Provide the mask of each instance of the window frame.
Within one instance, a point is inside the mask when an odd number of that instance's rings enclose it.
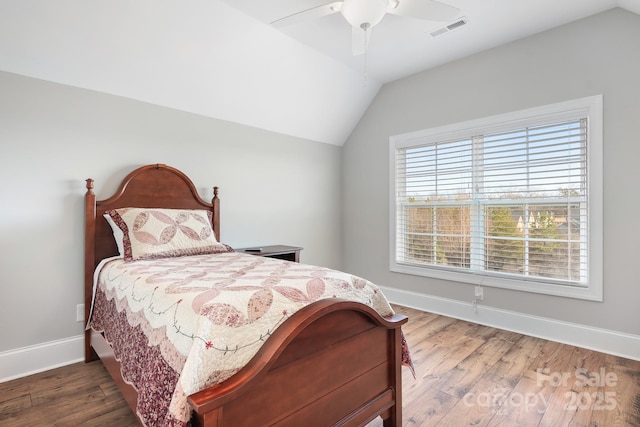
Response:
[[[389,193],[390,235],[390,271],[395,272],[478,285],[573,298],[597,301],[603,301],[603,100],[602,94],[583,98],[447,125],[391,136],[389,140],[390,189]],[[396,197],[396,150],[427,144],[454,140],[530,127],[579,118],[587,118],[587,173],[588,195],[588,286],[573,286],[552,281],[544,281],[537,277],[503,277],[498,273],[478,274],[473,271],[453,271],[445,267],[424,265],[409,265],[396,260],[396,240],[398,231]]]

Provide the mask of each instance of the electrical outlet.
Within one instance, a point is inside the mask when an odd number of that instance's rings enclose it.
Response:
[[[76,308],[76,321],[81,322],[85,321],[84,320],[84,317],[85,305],[83,304],[78,304]]]
[[[475,299],[478,300],[483,300],[483,290],[482,286],[475,286]]]

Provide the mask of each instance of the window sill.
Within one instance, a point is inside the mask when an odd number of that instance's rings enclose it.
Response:
[[[592,283],[587,287],[583,287],[548,283],[532,280],[505,278],[493,276],[463,272],[459,272],[440,269],[401,264],[391,261],[390,272],[400,273],[451,281],[473,285],[499,288],[564,297],[603,302],[602,282]]]

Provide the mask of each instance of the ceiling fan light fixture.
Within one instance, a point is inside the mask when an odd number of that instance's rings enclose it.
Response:
[[[389,4],[388,0],[344,0],[341,10],[342,14],[349,24],[356,28],[361,28],[365,30],[375,26],[380,22],[386,13]]]

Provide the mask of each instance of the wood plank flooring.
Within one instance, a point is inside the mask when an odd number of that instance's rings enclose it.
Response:
[[[410,320],[403,328],[411,350],[417,377],[412,377],[408,369],[403,369],[403,404],[404,426],[472,426],[476,427],[513,426],[557,427],[562,426],[640,426],[640,362],[596,352],[407,308],[396,306],[397,311],[408,316]],[[0,427],[20,426],[138,426],[136,419],[100,362],[80,363],[0,384]],[[381,421],[376,419],[368,427],[381,427]]]

